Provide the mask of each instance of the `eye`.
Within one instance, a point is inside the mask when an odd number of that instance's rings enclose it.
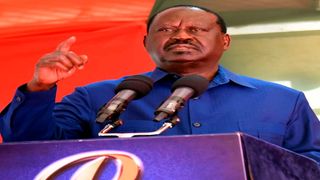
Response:
[[[194,33],[207,32],[208,30],[204,28],[198,27],[190,27],[189,30],[189,32]]]
[[[157,30],[159,32],[173,32],[176,30],[174,28],[166,27],[162,27]]]

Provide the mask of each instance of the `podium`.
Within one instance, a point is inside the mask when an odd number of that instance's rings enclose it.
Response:
[[[227,180],[243,180],[247,179],[262,180],[301,179],[308,180],[320,179],[320,170],[316,162],[310,159],[253,137],[240,133],[231,133],[231,134],[197,135],[154,137],[141,137],[120,139],[116,138],[83,140],[46,141],[40,142],[5,143],[0,145],[0,179],[110,179],[115,178],[128,180],[132,179],[163,180],[200,180],[204,179]]]

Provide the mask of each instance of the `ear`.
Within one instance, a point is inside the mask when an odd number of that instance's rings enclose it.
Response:
[[[147,35],[145,35],[143,40],[143,44],[146,49],[146,43]]]
[[[231,43],[231,39],[230,35],[226,33],[226,35],[225,33],[223,38],[224,44],[224,50],[230,49],[229,48]]]

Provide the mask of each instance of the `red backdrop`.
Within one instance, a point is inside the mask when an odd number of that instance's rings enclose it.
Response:
[[[93,1],[85,0],[70,1],[58,0],[54,2],[50,2],[35,0],[12,0],[8,2],[5,0],[0,0],[0,34],[0,68],[1,73],[0,80],[1,84],[0,93],[0,109],[2,110],[11,100],[18,86],[30,80],[32,76],[35,64],[42,55],[55,49],[58,44],[62,41],[73,35],[77,37],[77,42],[70,48],[75,52],[88,55],[89,61],[85,68],[69,78],[58,83],[58,89],[57,100],[60,100],[62,96],[72,91],[75,87],[96,81],[113,78],[117,78],[126,75],[136,74],[154,69],[154,65],[143,47],[143,37],[145,33],[145,21],[153,3],[153,0],[139,0],[135,1],[127,0],[97,0]]]

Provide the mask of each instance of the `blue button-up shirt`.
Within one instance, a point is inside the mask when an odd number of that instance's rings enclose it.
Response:
[[[235,74],[220,66],[216,75],[209,85],[208,90],[198,97],[188,101],[178,114],[181,120],[178,125],[162,134],[164,135],[205,134],[218,133],[243,132],[320,161],[320,125],[319,121],[309,105],[303,93],[280,85]],[[14,98],[9,106],[0,114],[0,128],[4,141],[42,140],[53,139],[98,138],[98,133],[105,125],[95,123],[96,115],[100,108],[114,96],[114,89],[124,78],[116,80],[109,80],[95,83],[82,87],[77,88],[73,93],[63,98],[61,102],[55,103],[56,87],[48,91],[31,93],[24,90],[23,86],[18,89]],[[158,129],[163,123],[153,122],[154,112],[158,106],[171,95],[171,86],[180,76],[169,74],[159,69],[144,74],[155,80],[153,90],[146,96],[138,100],[133,100],[119,117],[124,121],[123,125],[111,132],[149,132]]]

